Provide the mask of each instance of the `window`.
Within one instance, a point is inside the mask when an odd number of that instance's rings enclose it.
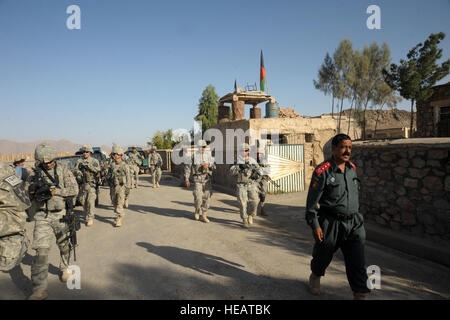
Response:
[[[445,120],[450,119],[450,106],[446,106],[448,107],[441,107],[440,110],[440,119],[441,121]]]

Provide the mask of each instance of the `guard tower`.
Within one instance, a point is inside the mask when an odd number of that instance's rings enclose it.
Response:
[[[231,104],[233,115],[233,120],[240,120],[244,119],[245,113],[245,105],[252,105],[250,112],[250,119],[257,119],[262,118],[262,111],[257,105],[266,101],[270,102],[266,106],[266,118],[270,118],[275,117],[267,110],[277,107],[274,97],[265,93],[265,92],[257,90],[253,90],[247,86],[246,91],[241,88],[236,88],[234,92],[228,93],[219,99],[218,114],[218,123],[229,121],[230,110],[230,106],[224,104],[228,103]],[[276,108],[276,117],[278,117],[278,108]]]

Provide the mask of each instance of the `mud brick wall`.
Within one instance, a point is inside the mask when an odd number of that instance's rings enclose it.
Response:
[[[449,156],[450,140],[445,143],[407,143],[403,144],[393,143],[357,143],[353,144],[352,159],[357,167],[358,175],[361,181],[360,204],[360,211],[366,219],[388,228],[418,236],[438,240],[450,240],[450,165]]]

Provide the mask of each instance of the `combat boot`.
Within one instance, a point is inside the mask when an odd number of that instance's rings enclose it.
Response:
[[[366,300],[366,299],[368,295],[367,293],[363,293],[353,292],[353,299],[356,300]]]
[[[260,214],[260,216],[269,216],[265,213],[264,208],[264,207],[261,207]]]
[[[311,294],[316,295],[320,295],[320,276],[317,276],[313,273],[312,272],[309,278],[309,286]]]
[[[253,224],[253,217],[254,216],[250,215],[248,217],[248,223],[249,225]]]
[[[249,228],[249,223],[247,218],[245,219],[243,219],[243,227],[247,229]]]
[[[93,225],[93,218],[89,218],[86,224],[87,227],[89,227]]]
[[[122,217],[118,217],[117,219],[116,217],[115,227],[121,227],[122,225]]]
[[[38,291],[33,291],[33,292],[28,298],[28,300],[46,300],[48,298],[48,294],[47,290],[36,290]]]
[[[207,220],[206,214],[202,214],[201,218],[201,222],[202,221],[206,223],[209,223],[210,222],[208,218]]]
[[[62,271],[59,278],[61,282],[66,283],[67,283],[67,281],[72,274],[67,271],[68,270],[63,270],[65,271]]]
[[[196,209],[194,214],[195,220],[199,220],[200,217],[198,209],[197,211]]]

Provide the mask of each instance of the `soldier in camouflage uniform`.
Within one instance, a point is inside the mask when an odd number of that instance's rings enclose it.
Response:
[[[151,151],[148,158],[148,165],[150,169],[150,172],[152,175],[153,188],[160,187],[159,182],[161,178],[162,172],[161,168],[162,166],[162,159],[160,155],[156,152],[156,146],[152,146]]]
[[[184,187],[188,187],[186,185],[186,181],[189,181],[189,174],[186,178],[185,166],[186,164],[190,164],[191,162],[192,155],[190,153],[190,148],[188,149],[187,147],[183,147],[182,152],[182,156],[180,166],[178,166],[179,170],[180,186]]]
[[[259,198],[260,214],[262,216],[267,216],[267,215],[264,210],[265,201],[267,193],[268,187],[268,172],[269,166],[266,161],[265,162],[264,156],[261,152],[257,154],[258,158],[257,161],[261,168],[263,173],[257,181]]]
[[[111,152],[109,157],[105,163],[105,164],[102,169],[102,175],[110,188],[110,194],[111,204],[113,204],[113,190],[112,185],[113,183],[114,182],[110,181],[110,177],[108,176],[110,165],[114,162],[113,153]]]
[[[133,177],[133,173],[135,169],[135,166],[133,161],[124,153],[122,156],[123,161],[124,161],[128,168],[130,175],[130,187],[125,189],[125,196],[124,207],[127,208],[128,208],[128,201],[132,186]]]
[[[101,168],[98,160],[92,157],[93,150],[90,145],[84,145],[82,148],[83,154],[83,158],[78,160],[75,166],[75,170],[76,174],[79,178],[80,184],[80,188],[81,196],[80,200],[83,205],[84,210],[86,215],[86,226],[90,227],[93,223],[94,219],[94,215],[95,201],[97,196],[96,191],[96,185],[98,181]]]
[[[201,140],[198,145],[200,149],[200,153],[196,152],[190,164],[185,164],[184,167],[186,187],[190,187],[189,177],[192,175],[194,183],[194,189],[193,194],[194,196],[195,210],[194,214],[195,220],[199,220],[201,213],[201,221],[208,223],[207,214],[210,205],[210,201],[212,194],[212,176],[213,172],[216,168],[214,159],[209,151],[206,151],[207,144],[205,141]]]
[[[110,156],[105,165],[103,168],[105,171],[104,175],[107,182],[110,187],[110,194],[111,204],[115,205],[114,204],[114,190],[113,186],[115,182],[110,180],[111,176],[109,174],[109,169],[113,163],[116,163],[113,156],[115,155],[111,152]],[[130,178],[131,180],[131,175],[134,169],[133,170],[133,165],[129,165],[129,158],[124,154],[122,155],[122,160],[126,165],[127,166],[130,173]],[[128,209],[128,199],[130,192],[131,188],[126,188],[125,193],[124,207]],[[117,149],[121,147],[117,145]]]
[[[9,271],[19,265],[28,248],[29,241],[26,234],[25,225],[27,217],[25,210],[30,207],[30,201],[28,197],[28,193],[25,191],[24,184],[18,176],[13,168],[0,160],[0,271]]]
[[[31,269],[31,278],[33,285],[33,292],[29,299],[34,300],[46,299],[48,296],[47,290],[48,280],[47,282],[49,264],[48,257],[51,246],[51,242],[54,234],[60,253],[60,280],[65,283],[70,275],[67,271],[69,260],[70,251],[68,233],[68,225],[61,220],[64,216],[66,212],[65,197],[76,197],[78,193],[78,185],[74,176],[68,168],[58,164],[54,160],[57,155],[56,149],[52,146],[45,143],[40,143],[35,150],[35,159],[39,165],[34,169],[27,181],[26,185],[29,191],[32,205],[28,212],[34,217],[35,223],[33,238],[33,248],[37,251]]]
[[[124,215],[124,210],[123,208],[125,203],[127,190],[128,192],[131,187],[131,175],[129,167],[122,158],[124,153],[122,148],[118,145],[113,145],[112,153],[114,160],[109,167],[108,176],[110,183],[110,187],[112,191],[113,199],[112,198],[114,209],[116,214],[115,221],[115,226],[119,228],[122,224],[122,219]]]
[[[237,177],[237,181],[236,185],[237,197],[239,204],[241,217],[243,221],[243,227],[248,228],[253,223],[253,219],[256,215],[259,201],[258,190],[258,180],[262,174],[262,170],[255,159],[249,157],[249,145],[245,142],[241,147],[244,151],[244,159],[238,160],[238,163],[230,167],[230,171],[231,175]],[[246,209],[248,204],[248,210]]]
[[[132,187],[137,188],[138,188],[139,176],[139,168],[142,164],[144,157],[138,152],[137,151],[137,146],[132,146],[132,152],[128,153],[129,162],[128,162],[132,167],[133,171],[132,172]]]

